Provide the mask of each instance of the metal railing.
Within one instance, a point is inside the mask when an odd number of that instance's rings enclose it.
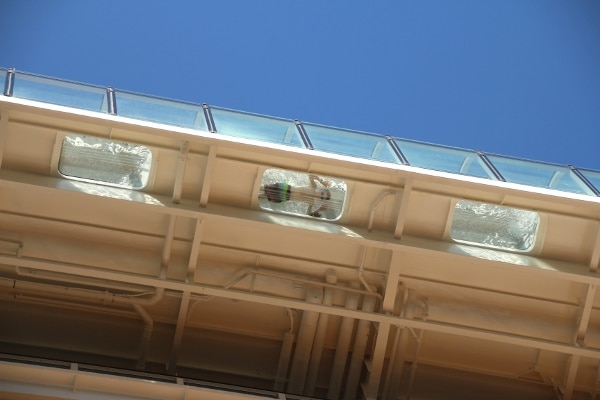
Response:
[[[522,159],[506,156],[403,139],[391,136],[343,129],[250,113],[202,104],[173,100],[74,82],[6,69],[0,69],[0,83],[4,77],[4,96],[26,99],[180,127],[237,137],[383,162],[413,166],[421,168],[563,191],[593,196],[600,196],[600,171]]]

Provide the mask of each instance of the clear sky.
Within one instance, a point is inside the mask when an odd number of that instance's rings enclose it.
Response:
[[[59,78],[188,101],[321,124],[506,155],[600,170],[600,0],[343,0],[215,0],[211,1],[107,0],[0,0],[0,66]]]

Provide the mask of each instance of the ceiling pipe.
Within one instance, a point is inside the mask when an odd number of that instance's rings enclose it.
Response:
[[[286,309],[290,322],[290,329],[285,333],[283,337],[278,366],[275,379],[274,388],[275,391],[280,392],[284,390],[288,368],[295,336],[294,333],[294,319],[296,314],[295,310]]]
[[[364,361],[369,335],[371,330],[372,322],[367,320],[359,320],[354,341],[354,347],[352,353],[351,360],[348,373],[346,377],[346,385],[344,393],[344,400],[352,400],[357,398],[357,391],[362,369],[363,359]],[[371,297],[365,297],[362,306],[362,310],[366,312],[372,312],[375,310],[376,302],[375,298]]]
[[[363,245],[361,252],[361,260],[358,271],[358,277],[360,281],[368,293],[376,293],[366,281],[363,276],[365,260],[366,259],[367,247]]]
[[[320,313],[309,365],[307,380],[304,391],[304,395],[313,396],[316,385],[326,335],[328,328],[329,314],[324,313]],[[333,303],[333,298],[335,294],[335,289],[331,287],[324,287],[323,305],[331,306]],[[327,269],[325,279],[328,284],[333,285],[337,285],[337,278],[335,270],[331,269]]]
[[[299,327],[295,350],[290,373],[290,380],[287,388],[289,393],[302,394],[304,390],[310,359],[318,323],[319,316],[319,312],[306,310],[302,312],[301,323]],[[316,304],[321,304],[323,299],[323,287],[307,286],[306,291],[306,302]]]
[[[138,358],[137,369],[141,370],[145,369],[146,358],[150,342],[151,337],[153,330],[153,321],[151,317],[141,305],[133,303],[132,305],[133,307],[144,322],[145,325],[143,334],[138,353],[139,354]]]
[[[331,377],[327,395],[327,399],[333,400],[339,398],[343,378],[350,344],[354,329],[355,319],[350,317],[344,317],[340,323],[339,334],[333,362]],[[347,294],[345,305],[346,309],[355,310],[358,308],[359,298],[358,294],[351,292]],[[358,288],[358,283],[352,281],[351,285],[355,288]]]

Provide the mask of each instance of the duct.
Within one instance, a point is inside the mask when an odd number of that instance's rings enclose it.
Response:
[[[331,377],[327,395],[327,399],[338,399],[344,374],[348,352],[353,333],[355,319],[350,317],[344,317],[341,322],[340,326],[338,339],[333,363]],[[345,308],[351,310],[355,310],[358,308],[359,296],[354,293],[348,293],[345,304]],[[358,287],[358,283],[352,282],[351,284],[354,288]]]
[[[144,332],[140,344],[139,353],[138,351],[139,356],[137,365],[137,369],[142,370],[145,368],[146,357],[149,346],[152,333],[153,329],[153,320],[142,306],[136,303],[132,304],[133,307],[145,323]]]
[[[328,327],[329,318],[329,314],[324,313],[320,313],[319,317],[318,324],[310,360],[307,381],[305,387],[304,394],[308,396],[312,396],[315,389],[326,335]],[[325,287],[323,301],[323,305],[329,306],[333,304],[333,298],[336,290],[330,287]],[[337,277],[335,271],[331,269],[326,271],[326,282],[331,285],[335,285],[337,282]]]
[[[38,291],[42,290],[45,292],[68,296],[74,296],[84,298],[91,300],[98,301],[104,304],[118,303],[123,304],[152,305],[157,303],[164,295],[164,288],[157,288],[155,292],[149,297],[138,298],[130,295],[119,295],[106,291],[102,291],[86,289],[61,285],[56,285],[19,280],[14,280],[14,288],[23,290]],[[144,293],[139,294],[139,296],[143,295]]]
[[[287,390],[289,393],[302,394],[304,388],[312,349],[319,317],[319,313],[315,311],[303,311],[301,321],[298,332],[295,351],[290,374],[290,379]],[[306,300],[308,303],[321,304],[323,297],[323,288],[314,286],[308,286],[306,290]]]
[[[344,400],[349,400],[356,399],[358,386],[362,369],[362,365],[365,355],[369,335],[371,328],[371,322],[367,320],[359,320],[354,341],[354,347],[352,353],[349,369],[346,379],[346,385],[344,393]],[[365,297],[363,301],[362,308],[363,312],[372,312],[375,310],[376,302],[373,297]]]

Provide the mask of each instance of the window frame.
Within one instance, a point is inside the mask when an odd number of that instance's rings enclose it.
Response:
[[[135,191],[150,191],[154,186],[158,156],[158,151],[150,145],[142,144],[103,136],[71,131],[57,131],[51,161],[51,165],[50,170],[51,174],[68,180],[77,181],[123,189]],[[148,149],[151,155],[150,166],[148,173],[148,178],[144,185],[140,187],[130,187],[127,185],[121,185],[109,182],[102,181],[89,178],[83,178],[64,174],[59,170],[59,166],[64,139],[70,135],[75,135],[91,137],[97,139],[109,141],[113,141],[117,143],[125,143],[142,146]]]

